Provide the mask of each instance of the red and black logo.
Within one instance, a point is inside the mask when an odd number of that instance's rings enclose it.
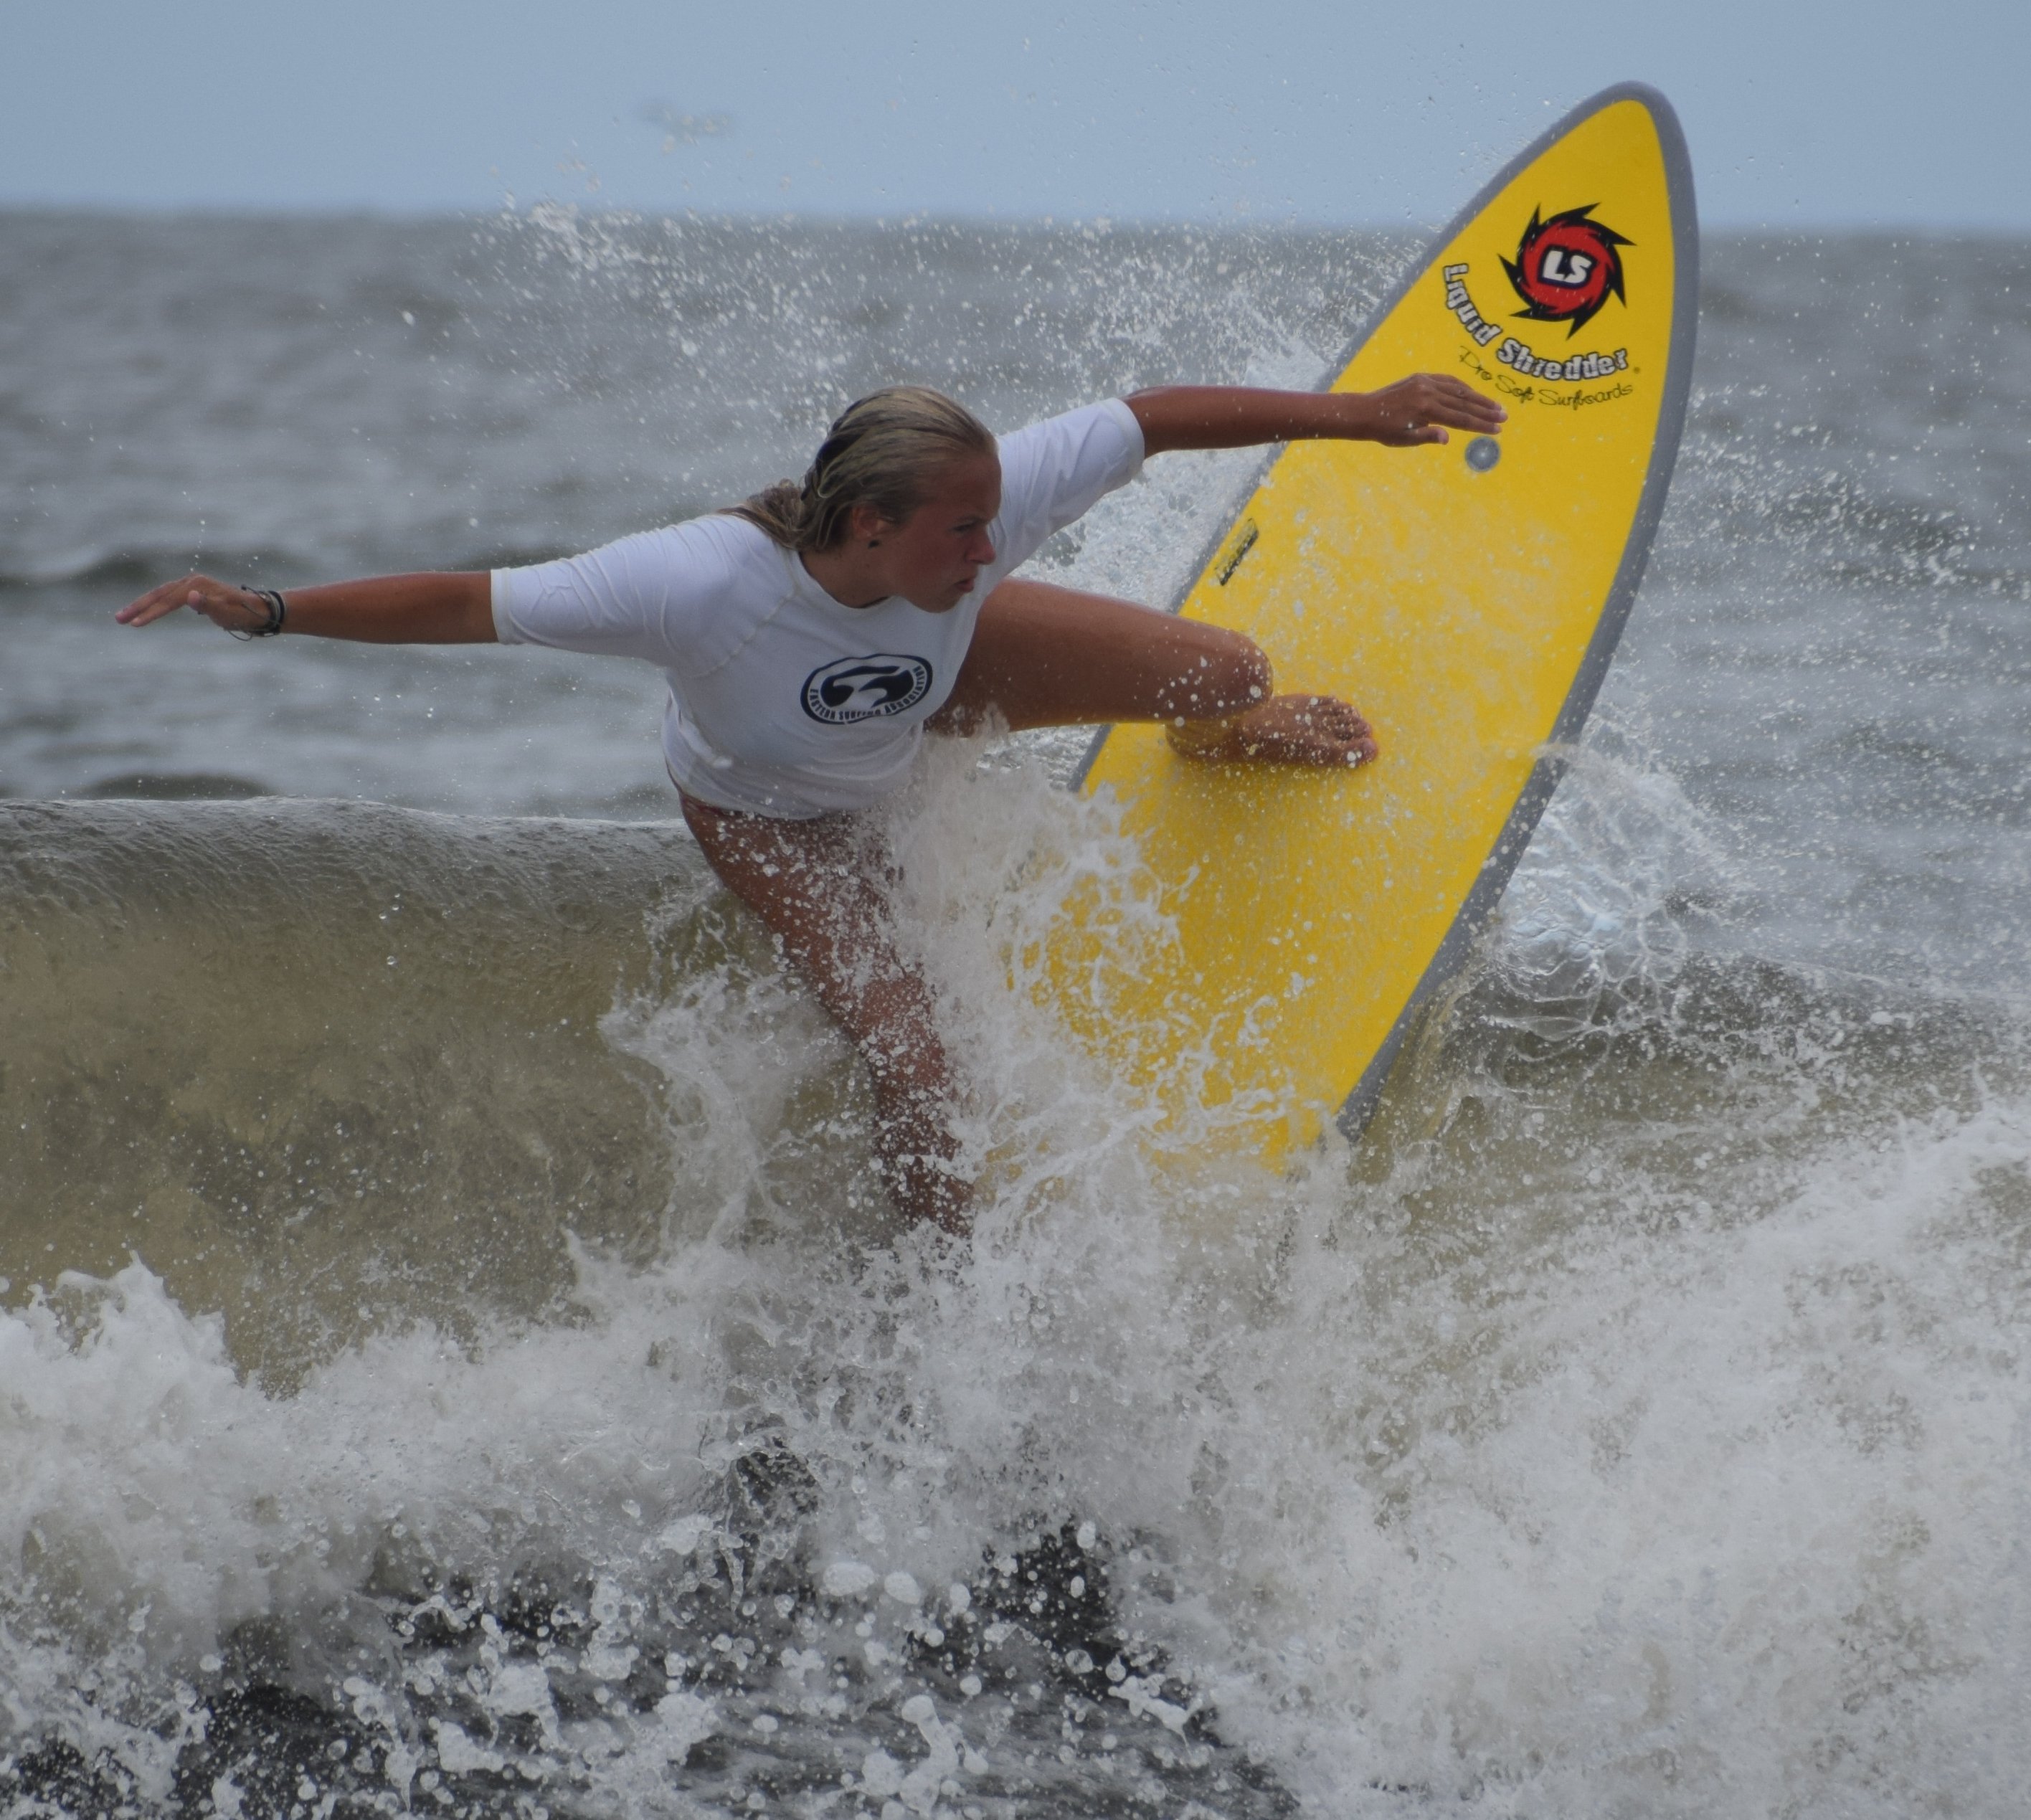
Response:
[[[1530,320],[1568,322],[1570,338],[1600,311],[1610,295],[1626,303],[1623,269],[1618,248],[1634,243],[1591,218],[1593,203],[1541,219],[1535,209],[1520,241],[1515,259],[1501,262],[1515,288],[1527,307],[1516,314]]]

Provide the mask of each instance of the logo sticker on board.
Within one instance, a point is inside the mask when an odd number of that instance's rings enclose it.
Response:
[[[1593,217],[1593,203],[1542,218],[1536,209],[1520,240],[1515,259],[1501,261],[1515,290],[1527,307],[1515,314],[1526,319],[1568,324],[1569,339],[1597,314],[1610,296],[1626,303],[1625,276],[1619,248],[1634,243]]]
[[[827,724],[840,725],[902,713],[923,700],[932,686],[933,672],[929,662],[911,654],[874,653],[863,657],[840,659],[814,670],[804,682],[801,703],[808,716]]]

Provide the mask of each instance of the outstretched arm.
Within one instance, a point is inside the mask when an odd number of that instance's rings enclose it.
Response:
[[[1419,374],[1373,393],[1298,393],[1220,386],[1167,386],[1137,392],[1125,400],[1143,430],[1146,456],[1171,450],[1223,448],[1304,439],[1373,440],[1392,446],[1447,442],[1449,428],[1477,434],[1497,434],[1507,414],[1500,405],[1448,375]]]
[[[490,575],[485,571],[401,574],[287,591],[284,631],[356,641],[389,643],[460,643],[495,642]],[[122,624],[145,625],[186,606],[227,631],[248,631],[263,625],[269,616],[266,602],[248,590],[195,573],[147,593],[114,616]]]

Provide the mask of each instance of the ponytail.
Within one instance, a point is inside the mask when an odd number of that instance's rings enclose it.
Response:
[[[783,548],[798,552],[829,550],[845,541],[853,507],[869,504],[885,520],[900,524],[928,496],[939,472],[956,458],[996,451],[994,437],[968,410],[939,393],[923,387],[894,385],[855,401],[835,420],[801,483],[782,480],[725,512],[751,523]]]

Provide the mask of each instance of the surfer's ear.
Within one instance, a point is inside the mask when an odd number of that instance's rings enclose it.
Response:
[[[860,501],[851,508],[847,515],[844,538],[840,541],[847,547],[874,548],[896,527],[894,522],[885,516],[874,504]]]

